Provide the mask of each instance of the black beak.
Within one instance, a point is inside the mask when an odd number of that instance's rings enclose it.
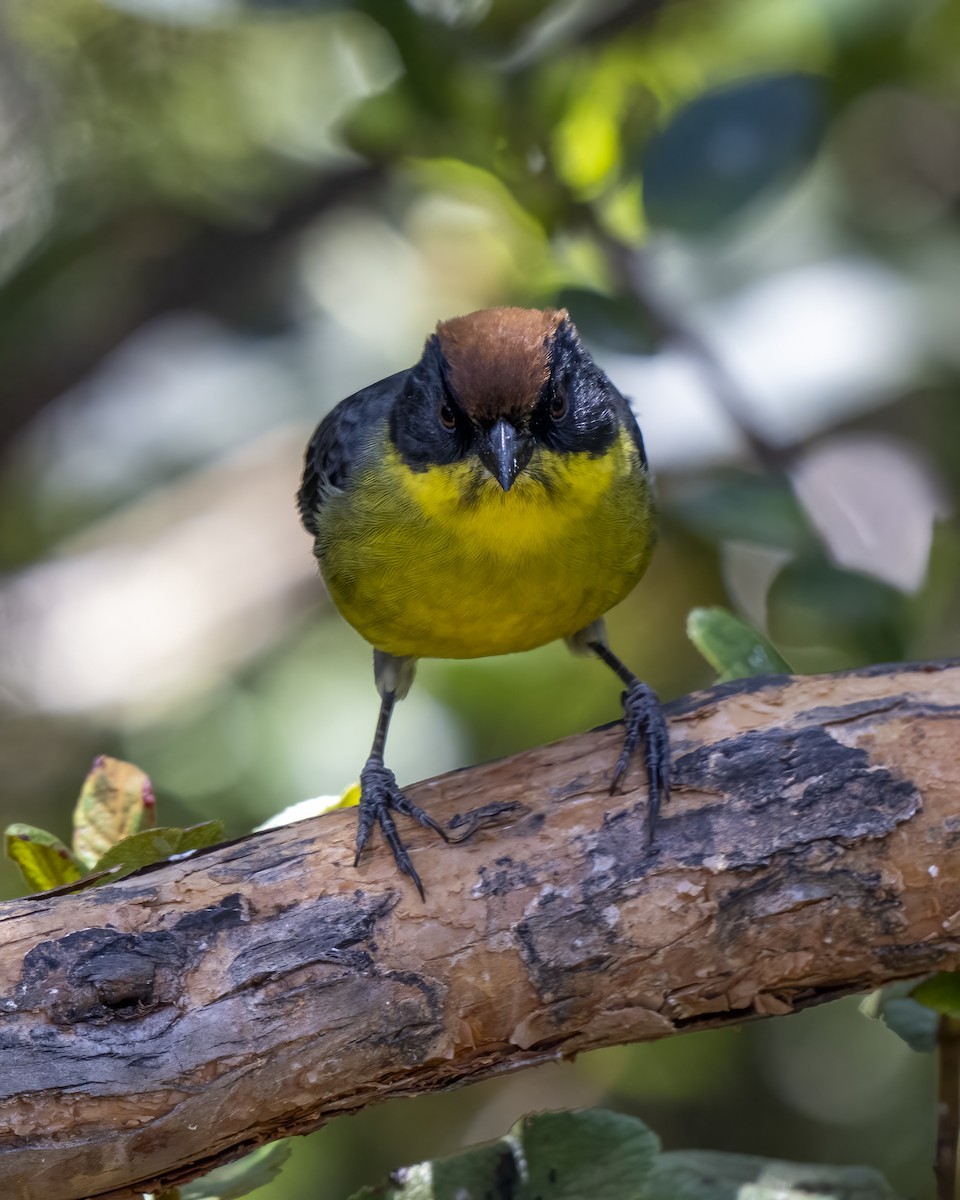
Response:
[[[497,481],[504,492],[508,492],[519,474],[528,463],[533,451],[533,442],[527,435],[520,433],[505,419],[501,418],[488,430],[480,434],[479,456],[484,465]]]

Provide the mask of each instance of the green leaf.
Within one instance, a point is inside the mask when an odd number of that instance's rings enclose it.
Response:
[[[934,1010],[914,998],[912,994],[917,985],[915,980],[888,984],[865,997],[860,1004],[860,1011],[870,1017],[882,1021],[913,1050],[922,1053],[928,1053],[936,1050],[939,1018]]]
[[[73,852],[88,867],[92,867],[113,846],[141,830],[155,824],[155,799],[149,777],[135,765],[100,754],[95,760],[83,784],[73,815]]]
[[[707,478],[696,478],[671,488],[670,515],[696,536],[717,547],[729,540],[747,542],[796,555],[819,548],[820,541],[789,483],[781,478],[732,470],[714,472]]]
[[[705,232],[728,220],[763,192],[794,177],[815,153],[825,123],[824,79],[800,72],[743,79],[707,90],[673,114],[668,124],[649,141],[641,157],[645,211],[651,224],[684,232]]]
[[[446,1200],[460,1196],[474,1200],[487,1196],[511,1195],[512,1200],[662,1200],[898,1200],[880,1173],[868,1168],[786,1163],[757,1157],[711,1152],[659,1153],[658,1138],[638,1119],[601,1110],[539,1114],[523,1118],[505,1137],[446,1159],[426,1163],[394,1173],[390,1186],[358,1192],[351,1200]]]
[[[140,831],[113,846],[96,862],[95,869],[99,871],[108,868],[121,868],[121,875],[167,859],[173,855],[212,845],[224,839],[224,823],[218,819],[184,829],[165,827]],[[118,878],[116,872],[111,878]]]
[[[507,1139],[520,1149],[527,1169],[526,1190],[517,1194],[525,1199],[548,1194],[566,1200],[581,1200],[586,1196],[603,1200],[635,1195],[640,1181],[651,1169],[659,1148],[659,1139],[638,1119],[602,1110],[537,1114],[522,1118]]]
[[[364,1189],[352,1199],[377,1197],[381,1200],[447,1200],[455,1196],[510,1195],[514,1200],[584,1200],[638,1200],[642,1180],[650,1173],[660,1145],[655,1135],[638,1119],[602,1110],[535,1114],[522,1118],[503,1139],[469,1149],[455,1157],[425,1163],[394,1173],[395,1182],[384,1189]]]
[[[870,1168],[809,1164],[797,1164],[752,1156],[708,1151],[684,1151],[662,1153],[639,1193],[639,1200],[897,1200],[897,1196],[880,1173]]]
[[[910,637],[909,600],[898,588],[858,572],[846,570],[829,561],[820,550],[798,557],[784,566],[771,585],[767,598],[768,625],[772,634],[779,641],[790,646],[829,647],[839,652],[844,665],[851,665],[898,661],[906,655]]]
[[[86,872],[85,864],[78,860],[61,840],[51,833],[27,824],[18,823],[9,825],[5,832],[5,851],[7,856],[16,863],[28,885],[33,891],[43,891],[76,881]]]
[[[952,972],[940,972],[923,981],[915,987],[912,993],[913,999],[938,1014],[954,1018],[960,1018],[960,973]]]
[[[792,673],[789,664],[765,638],[724,608],[694,608],[687,617],[687,635],[704,657],[718,673],[720,681],[724,681],[758,675]]]
[[[278,1175],[291,1153],[291,1145],[287,1140],[271,1142],[234,1162],[215,1169],[199,1179],[180,1187],[180,1200],[236,1200],[272,1182]]]

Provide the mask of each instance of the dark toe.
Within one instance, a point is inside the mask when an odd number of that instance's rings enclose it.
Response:
[[[668,800],[670,785],[670,755],[669,736],[660,701],[653,689],[637,679],[628,686],[622,697],[625,729],[623,746],[611,782],[611,794],[617,790],[641,741],[644,745],[649,797],[647,831],[648,840],[652,842],[655,825],[662,802]]]
[[[446,831],[423,810],[410,802],[398,786],[394,774],[379,761],[369,760],[360,775],[361,795],[359,806],[354,866],[358,864],[374,824],[378,824],[400,871],[410,877],[422,898],[426,899],[423,885],[397,829],[392,813],[398,812],[413,818],[423,826],[434,830],[447,841]]]

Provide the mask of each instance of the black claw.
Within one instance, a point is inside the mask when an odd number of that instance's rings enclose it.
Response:
[[[390,811],[398,812],[415,819],[424,827],[432,829],[448,842],[447,833],[429,814],[408,800],[397,784],[394,774],[378,759],[370,759],[363,768],[360,779],[361,787],[354,866],[358,865],[363,850],[375,823],[379,826],[401,872],[409,876],[419,892],[421,899],[425,901],[425,892],[422,883],[397,830]]]
[[[625,729],[623,746],[611,780],[610,793],[615,793],[641,740],[644,744],[649,796],[648,805],[647,840],[652,843],[661,803],[669,798],[670,782],[670,757],[669,736],[659,699],[654,690],[636,678],[628,686],[622,695]]]
[[[405,794],[398,790],[393,806],[396,810],[414,819],[423,827],[432,829],[448,843],[450,839],[445,829],[423,809],[409,801]]]

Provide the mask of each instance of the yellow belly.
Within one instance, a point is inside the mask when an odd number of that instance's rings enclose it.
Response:
[[[348,621],[374,646],[396,656],[469,658],[530,649],[581,630],[626,596],[646,569],[656,535],[652,495],[631,439],[625,433],[606,455],[535,453],[534,459],[506,494],[474,459],[417,473],[404,468],[391,450],[376,470],[360,470],[347,491],[325,501],[319,522],[323,574],[335,603]]]

